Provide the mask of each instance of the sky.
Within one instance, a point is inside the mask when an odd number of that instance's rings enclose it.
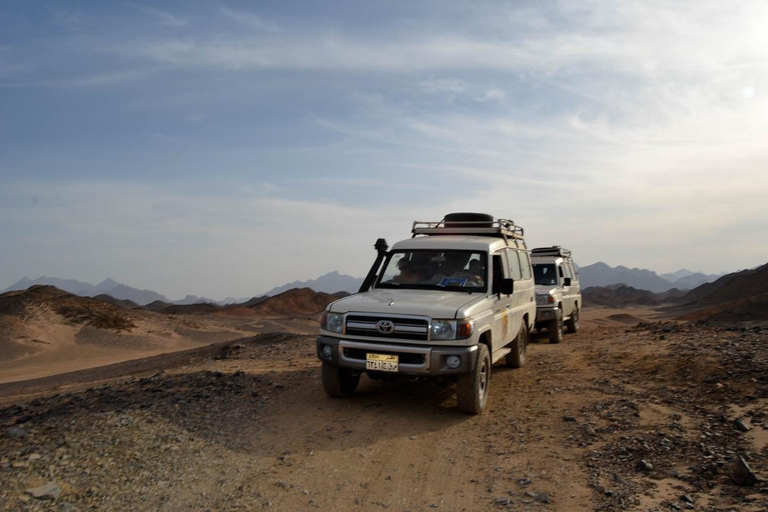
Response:
[[[310,280],[332,271],[363,277],[375,258],[373,243],[382,236],[390,243],[409,237],[413,220],[436,221],[451,211],[478,211],[513,220],[524,228],[528,247],[558,244],[570,248],[581,267],[599,261],[669,273],[683,268],[711,273],[755,267],[768,260],[768,3],[761,1],[449,1],[150,1],[5,0],[0,3],[0,290],[25,277],[51,276],[97,283],[108,277],[137,288],[152,289],[176,300],[190,293],[215,299],[253,296],[294,280]]]

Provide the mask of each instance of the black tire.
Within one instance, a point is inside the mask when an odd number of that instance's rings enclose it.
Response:
[[[457,399],[458,409],[462,412],[469,414],[480,414],[484,409],[487,401],[490,381],[491,365],[491,361],[488,349],[486,345],[480,344],[478,348],[478,355],[475,367],[472,371],[459,376],[457,384]]]
[[[549,321],[547,325],[547,331],[549,342],[555,344],[563,342],[563,323],[562,314],[558,319]]]
[[[526,365],[527,357],[527,349],[529,338],[529,332],[527,324],[524,322],[517,336],[510,346],[511,352],[506,355],[506,365],[512,368],[520,368]]]
[[[337,367],[327,362],[322,362],[322,382],[325,392],[332,397],[344,398],[352,396],[359,383],[360,377],[360,373],[355,373],[348,369]]]
[[[449,213],[444,216],[445,227],[459,227],[463,225],[454,223],[458,222],[471,222],[478,223],[471,226],[476,227],[491,227],[494,219],[492,215],[470,212],[460,212],[456,213]]]
[[[580,309],[578,305],[576,304],[570,318],[566,323],[566,326],[569,333],[575,333],[579,331],[579,323]]]

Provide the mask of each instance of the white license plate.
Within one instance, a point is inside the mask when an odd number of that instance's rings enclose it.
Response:
[[[366,370],[372,370],[390,372],[397,372],[399,368],[399,357],[396,355],[384,354],[366,353]]]

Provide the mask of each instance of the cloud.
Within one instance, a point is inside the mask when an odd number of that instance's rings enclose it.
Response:
[[[280,33],[284,31],[278,24],[263,17],[245,10],[235,9],[226,7],[221,10],[227,17],[255,30],[270,33]]]
[[[159,20],[162,25],[176,28],[181,27],[185,27],[189,25],[189,18],[177,16],[168,12],[152,7],[136,4],[129,4],[139,11],[145,14],[153,17]]]

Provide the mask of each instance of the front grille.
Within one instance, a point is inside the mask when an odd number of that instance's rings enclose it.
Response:
[[[425,365],[425,355],[416,353],[406,353],[394,351],[383,351],[376,348],[375,353],[380,354],[393,354],[398,356],[400,364]],[[366,354],[371,351],[362,349],[345,347],[343,350],[345,358],[366,361]]]
[[[386,317],[362,315],[349,315],[346,320],[346,329],[345,333],[348,335],[366,337],[374,337],[390,339],[404,339],[422,341],[428,340],[428,322],[424,319],[406,318]],[[376,327],[378,322],[384,320],[394,322],[394,327],[393,332],[384,334],[378,331]]]

